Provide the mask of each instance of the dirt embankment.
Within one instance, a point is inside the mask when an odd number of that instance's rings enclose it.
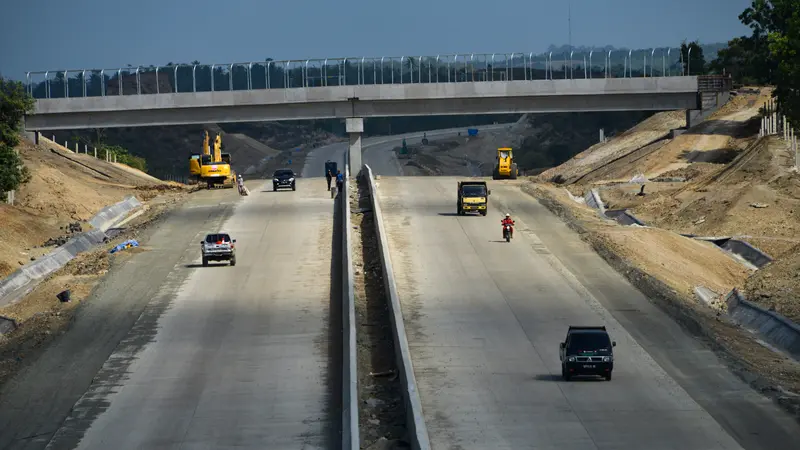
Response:
[[[800,176],[793,168],[794,158],[784,141],[776,136],[759,139],[760,109],[771,96],[771,88],[743,90],[707,120],[673,139],[666,138],[644,147],[629,149],[612,157],[606,149],[628,139],[625,135],[610,141],[607,145],[589,149],[577,158],[539,176],[540,180],[561,176],[565,187],[577,196],[597,187],[608,209],[627,209],[647,224],[677,233],[705,236],[728,236],[743,240],[765,252],[776,260],[761,270],[749,274],[735,283],[752,300],[780,312],[796,322],[800,322],[800,280],[795,276],[797,263],[792,263],[800,245]],[[705,268],[700,271],[705,275],[711,269]],[[584,164],[593,159],[597,164]]]
[[[164,183],[136,170],[120,164],[109,163],[85,154],[75,154],[48,140],[42,139],[42,144],[35,146],[26,140],[17,148],[32,178],[16,192],[14,205],[0,204],[0,277],[5,277],[23,265],[53,250],[55,246],[43,244],[61,241],[76,231],[89,229],[85,222],[104,207],[120,201],[132,194],[145,201],[166,190],[183,191],[184,186],[173,183]]]
[[[167,183],[127,166],[99,160],[90,155],[74,153],[46,139],[42,139],[37,147],[28,141],[23,141],[18,150],[30,174],[30,180],[16,192],[14,205],[0,204],[0,277],[6,277],[23,265],[52,251],[73,235],[91,228],[86,222],[101,209],[134,194],[144,205],[144,212],[130,221],[122,232],[95,250],[81,254],[44,280],[29,294],[14,304],[0,307],[0,315],[15,320],[18,329],[0,336],[0,384],[48,342],[67,329],[76,307],[87,298],[96,284],[114,264],[123,263],[131,254],[144,250],[136,247],[110,256],[108,250],[125,240],[137,238],[144,229],[179,201],[192,190],[178,183]],[[71,302],[61,303],[55,296],[63,290],[71,290]]]
[[[656,114],[626,131],[616,137],[592,146],[561,165],[545,171],[539,175],[538,180],[547,181],[573,183],[590,174],[594,171],[606,166],[638,149],[645,147],[649,144],[666,137],[671,130],[685,125],[685,115],[683,111],[671,111]]]
[[[16,303],[0,308],[0,315],[14,320],[18,326],[14,331],[0,336],[0,385],[6,382],[30,359],[34,358],[52,341],[67,331],[76,311],[89,297],[94,288],[113,267],[123,264],[133,255],[147,249],[140,247],[131,248],[112,254],[108,253],[112,248],[128,239],[139,239],[142,232],[158,220],[165,212],[179,204],[186,193],[172,191],[156,197],[147,203],[148,209],[141,215],[128,222],[124,231],[105,244],[98,247],[92,251],[80,254],[62,268],[49,276],[36,287],[32,292]],[[63,290],[69,290],[71,294],[70,302],[62,303],[55,296]]]

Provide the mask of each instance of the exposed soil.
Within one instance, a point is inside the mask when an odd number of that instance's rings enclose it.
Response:
[[[744,291],[747,298],[792,320],[796,323],[800,323],[800,244],[788,251],[786,256],[760,270],[747,280]]]
[[[169,193],[152,201],[147,211],[127,224],[127,228],[108,243],[100,246],[94,250],[79,255],[39,284],[32,292],[16,303],[0,308],[0,315],[13,319],[17,325],[16,330],[0,336],[0,385],[6,382],[22,365],[28,359],[36,357],[53,339],[67,331],[78,307],[88,299],[92,291],[113,266],[124,263],[135,253],[146,251],[146,247],[131,248],[114,254],[108,253],[111,248],[128,239],[136,239],[142,231],[164,213],[179,204],[185,193]],[[70,290],[70,302],[62,303],[55,296],[63,290]]]
[[[68,235],[68,227],[78,221],[85,230],[91,228],[85,222],[101,209],[122,200],[129,195],[135,195],[141,200],[146,200],[166,190],[183,192],[184,188],[178,184],[165,185],[146,174],[120,164],[107,163],[90,155],[72,153],[64,148],[43,138],[39,147],[25,140],[18,148],[25,164],[31,174],[31,179],[16,192],[14,205],[0,204],[0,277],[5,277],[23,265],[53,250],[53,246],[42,246],[50,239],[58,240]]]
[[[666,136],[670,130],[679,128],[685,125],[685,114],[681,111],[671,111],[656,114],[627,131],[606,142],[597,144],[580,153],[560,166],[547,170],[538,176],[538,180],[547,181],[573,183],[597,170],[630,153]]]
[[[771,95],[771,88],[742,91],[705,121],[673,139],[666,139],[632,151],[610,162],[606,151],[599,145],[551,172],[573,177],[568,188],[573,195],[581,196],[590,188],[597,187],[608,209],[627,209],[647,224],[677,233],[705,236],[729,236],[744,240],[776,260],[752,275],[750,280],[735,280],[735,285],[754,301],[783,313],[792,320],[800,321],[800,308],[797,251],[800,246],[800,174],[793,170],[794,158],[781,136],[759,137],[760,109]],[[704,264],[694,269],[710,284],[719,284],[718,267]],[[624,253],[651,246],[641,240],[627,239],[616,251]],[[605,163],[580,176],[574,176],[578,168],[591,158]],[[624,136],[610,141],[609,145],[624,140]],[[643,185],[645,195],[638,195]],[[670,254],[668,245],[663,251]]]
[[[354,276],[359,404],[359,421],[362,450],[376,446],[397,445],[407,442],[406,417],[401,385],[397,368],[389,306],[384,285],[374,218],[370,202],[368,182],[362,178],[357,182],[351,179],[348,185],[351,214],[351,240]]]

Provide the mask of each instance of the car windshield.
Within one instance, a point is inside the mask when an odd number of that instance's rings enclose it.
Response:
[[[229,235],[225,234],[211,234],[206,236],[206,242],[209,243],[214,243],[221,242],[230,243],[231,239]]]
[[[279,170],[274,172],[274,177],[287,177],[285,176],[291,177],[294,175],[292,170]]]
[[[462,188],[463,195],[469,197],[482,197],[486,195],[486,188],[482,185],[463,185]]]
[[[570,337],[568,349],[570,353],[596,352],[601,353],[609,352],[611,348],[611,343],[607,334],[598,332],[580,332],[576,333],[572,333]]]

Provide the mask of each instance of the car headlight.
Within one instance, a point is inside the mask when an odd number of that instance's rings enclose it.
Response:
[[[604,356],[602,360],[604,362],[610,362],[612,361],[612,357],[608,356]]]
[[[574,362],[576,361],[576,357],[572,356],[571,356],[569,357],[568,358],[568,362]]]
[[[290,177],[288,180],[289,182],[293,182],[295,180],[294,177]]]

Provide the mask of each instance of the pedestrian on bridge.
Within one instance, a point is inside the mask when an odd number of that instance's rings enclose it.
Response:
[[[327,190],[330,191],[331,189],[331,183],[333,176],[332,172],[329,170],[327,170],[326,175],[327,186]]]

